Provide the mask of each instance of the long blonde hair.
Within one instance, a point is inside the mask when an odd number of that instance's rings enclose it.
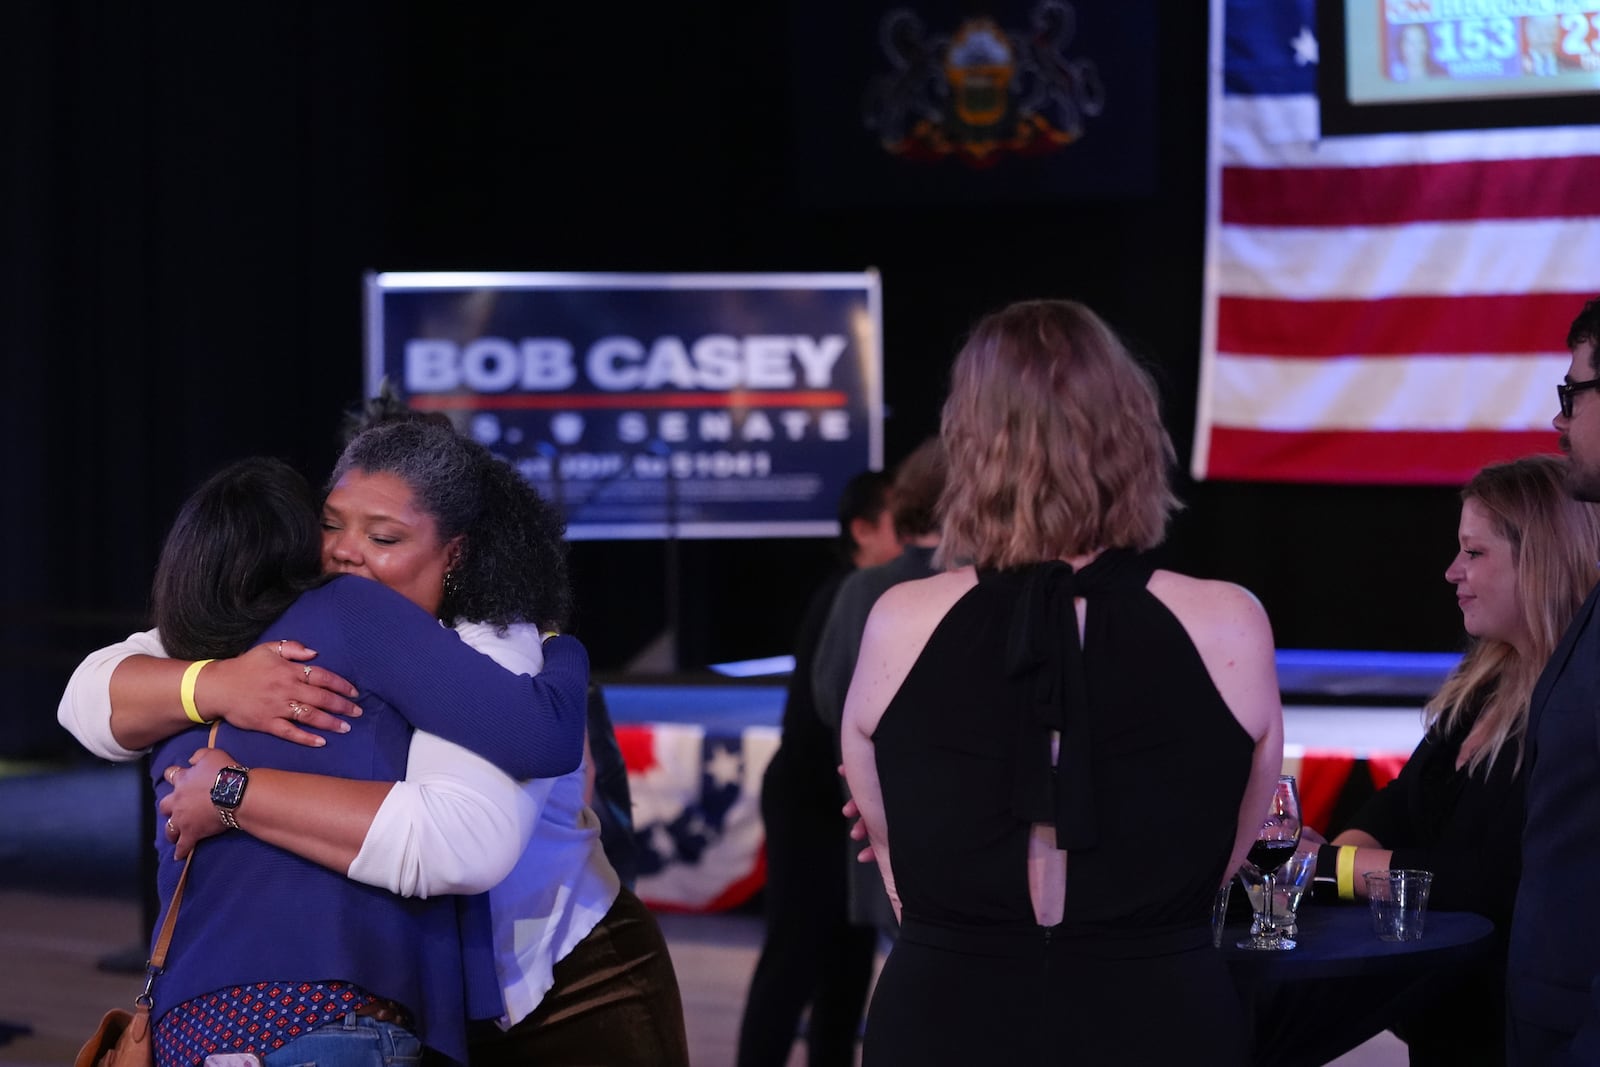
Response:
[[[1520,609],[1532,644],[1526,657],[1507,642],[1477,638],[1425,709],[1425,725],[1448,733],[1481,705],[1464,745],[1469,773],[1483,766],[1487,772],[1509,744],[1515,747],[1515,770],[1521,767],[1529,703],[1539,676],[1571,620],[1600,575],[1600,508],[1575,500],[1565,489],[1566,460],[1552,456],[1533,456],[1484,467],[1462,490],[1461,499],[1476,501],[1491,517],[1512,548]]]

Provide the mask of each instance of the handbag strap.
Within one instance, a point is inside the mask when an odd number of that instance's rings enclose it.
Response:
[[[150,957],[147,963],[147,983],[135,1003],[149,1002],[155,977],[162,972],[172,939],[176,921],[190,868],[195,854],[192,850],[185,864],[168,906]],[[214,747],[220,720],[213,720],[206,747]]]
[[[158,974],[163,968],[172,938],[175,923],[193,856],[192,851],[184,867],[167,910],[150,958],[148,962],[148,968]]]

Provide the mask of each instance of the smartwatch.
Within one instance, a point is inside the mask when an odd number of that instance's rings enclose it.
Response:
[[[230,765],[219,770],[210,793],[211,801],[215,806],[222,822],[230,829],[240,828],[234,813],[241,802],[249,780],[248,768],[236,765]]]

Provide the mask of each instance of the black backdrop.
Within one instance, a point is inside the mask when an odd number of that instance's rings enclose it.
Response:
[[[1192,433],[1201,294],[1206,13],[1202,4],[1161,4],[1156,192],[1142,197],[952,203],[936,206],[826,204],[792,179],[794,114],[805,106],[803,78],[829,76],[828,56],[791,55],[790,15],[781,4],[585,5],[583,13],[441,5],[295,0],[249,6],[28,0],[10,9],[4,256],[3,581],[0,621],[0,755],[62,749],[52,713],[67,671],[87,649],[142,625],[149,577],[165,526],[185,492],[220,463],[255,452],[281,455],[321,480],[334,456],[340,413],[361,395],[361,273],[367,269],[882,270],[885,285],[886,456],[892,463],[935,428],[948,362],[976,316],[1014,298],[1071,295],[1097,308],[1157,367],[1183,465]],[[1185,510],[1165,551],[1171,565],[1249,585],[1272,614],[1280,646],[1442,650],[1459,647],[1459,620],[1441,573],[1452,551],[1456,505],[1452,490],[1193,484],[1179,475]],[[680,545],[682,665],[783,652],[809,589],[829,561],[821,541],[764,540]],[[603,671],[625,665],[665,625],[665,547],[657,542],[574,545],[580,631]]]

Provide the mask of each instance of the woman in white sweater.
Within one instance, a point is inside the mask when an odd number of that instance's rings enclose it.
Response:
[[[504,1013],[472,1034],[472,1064],[555,1062],[668,1065],[687,1063],[681,1001],[664,940],[651,914],[619,882],[601,847],[598,820],[587,805],[585,767],[558,778],[515,783],[481,756],[420,731],[412,739],[406,779],[389,787],[368,821],[363,804],[340,805],[337,819],[310,798],[327,794],[282,782],[267,790],[253,788],[237,814],[240,828],[363,882],[414,897],[489,891],[493,930],[470,942],[493,950]],[[336,468],[324,515],[324,566],[330,572],[359,574],[398,588],[430,576],[404,526],[408,508],[439,520],[472,496],[463,518],[438,524],[462,531],[444,575],[444,616],[465,641],[516,673],[536,674],[542,665],[540,629],[565,619],[569,607],[560,519],[513,470],[445,425],[411,417],[382,423],[354,438]],[[315,745],[329,740],[307,728],[340,732],[340,716],[354,711],[344,679],[314,667],[314,654],[287,640],[205,668],[193,690],[202,714]],[[163,732],[176,704],[160,642],[153,630],[94,653],[73,673],[58,718],[90,751],[110,760],[136,759]],[[183,854],[220,828],[202,775],[182,777],[169,811]],[[482,829],[502,819],[513,819],[524,847],[516,854]],[[351,792],[374,783],[346,783]]]

